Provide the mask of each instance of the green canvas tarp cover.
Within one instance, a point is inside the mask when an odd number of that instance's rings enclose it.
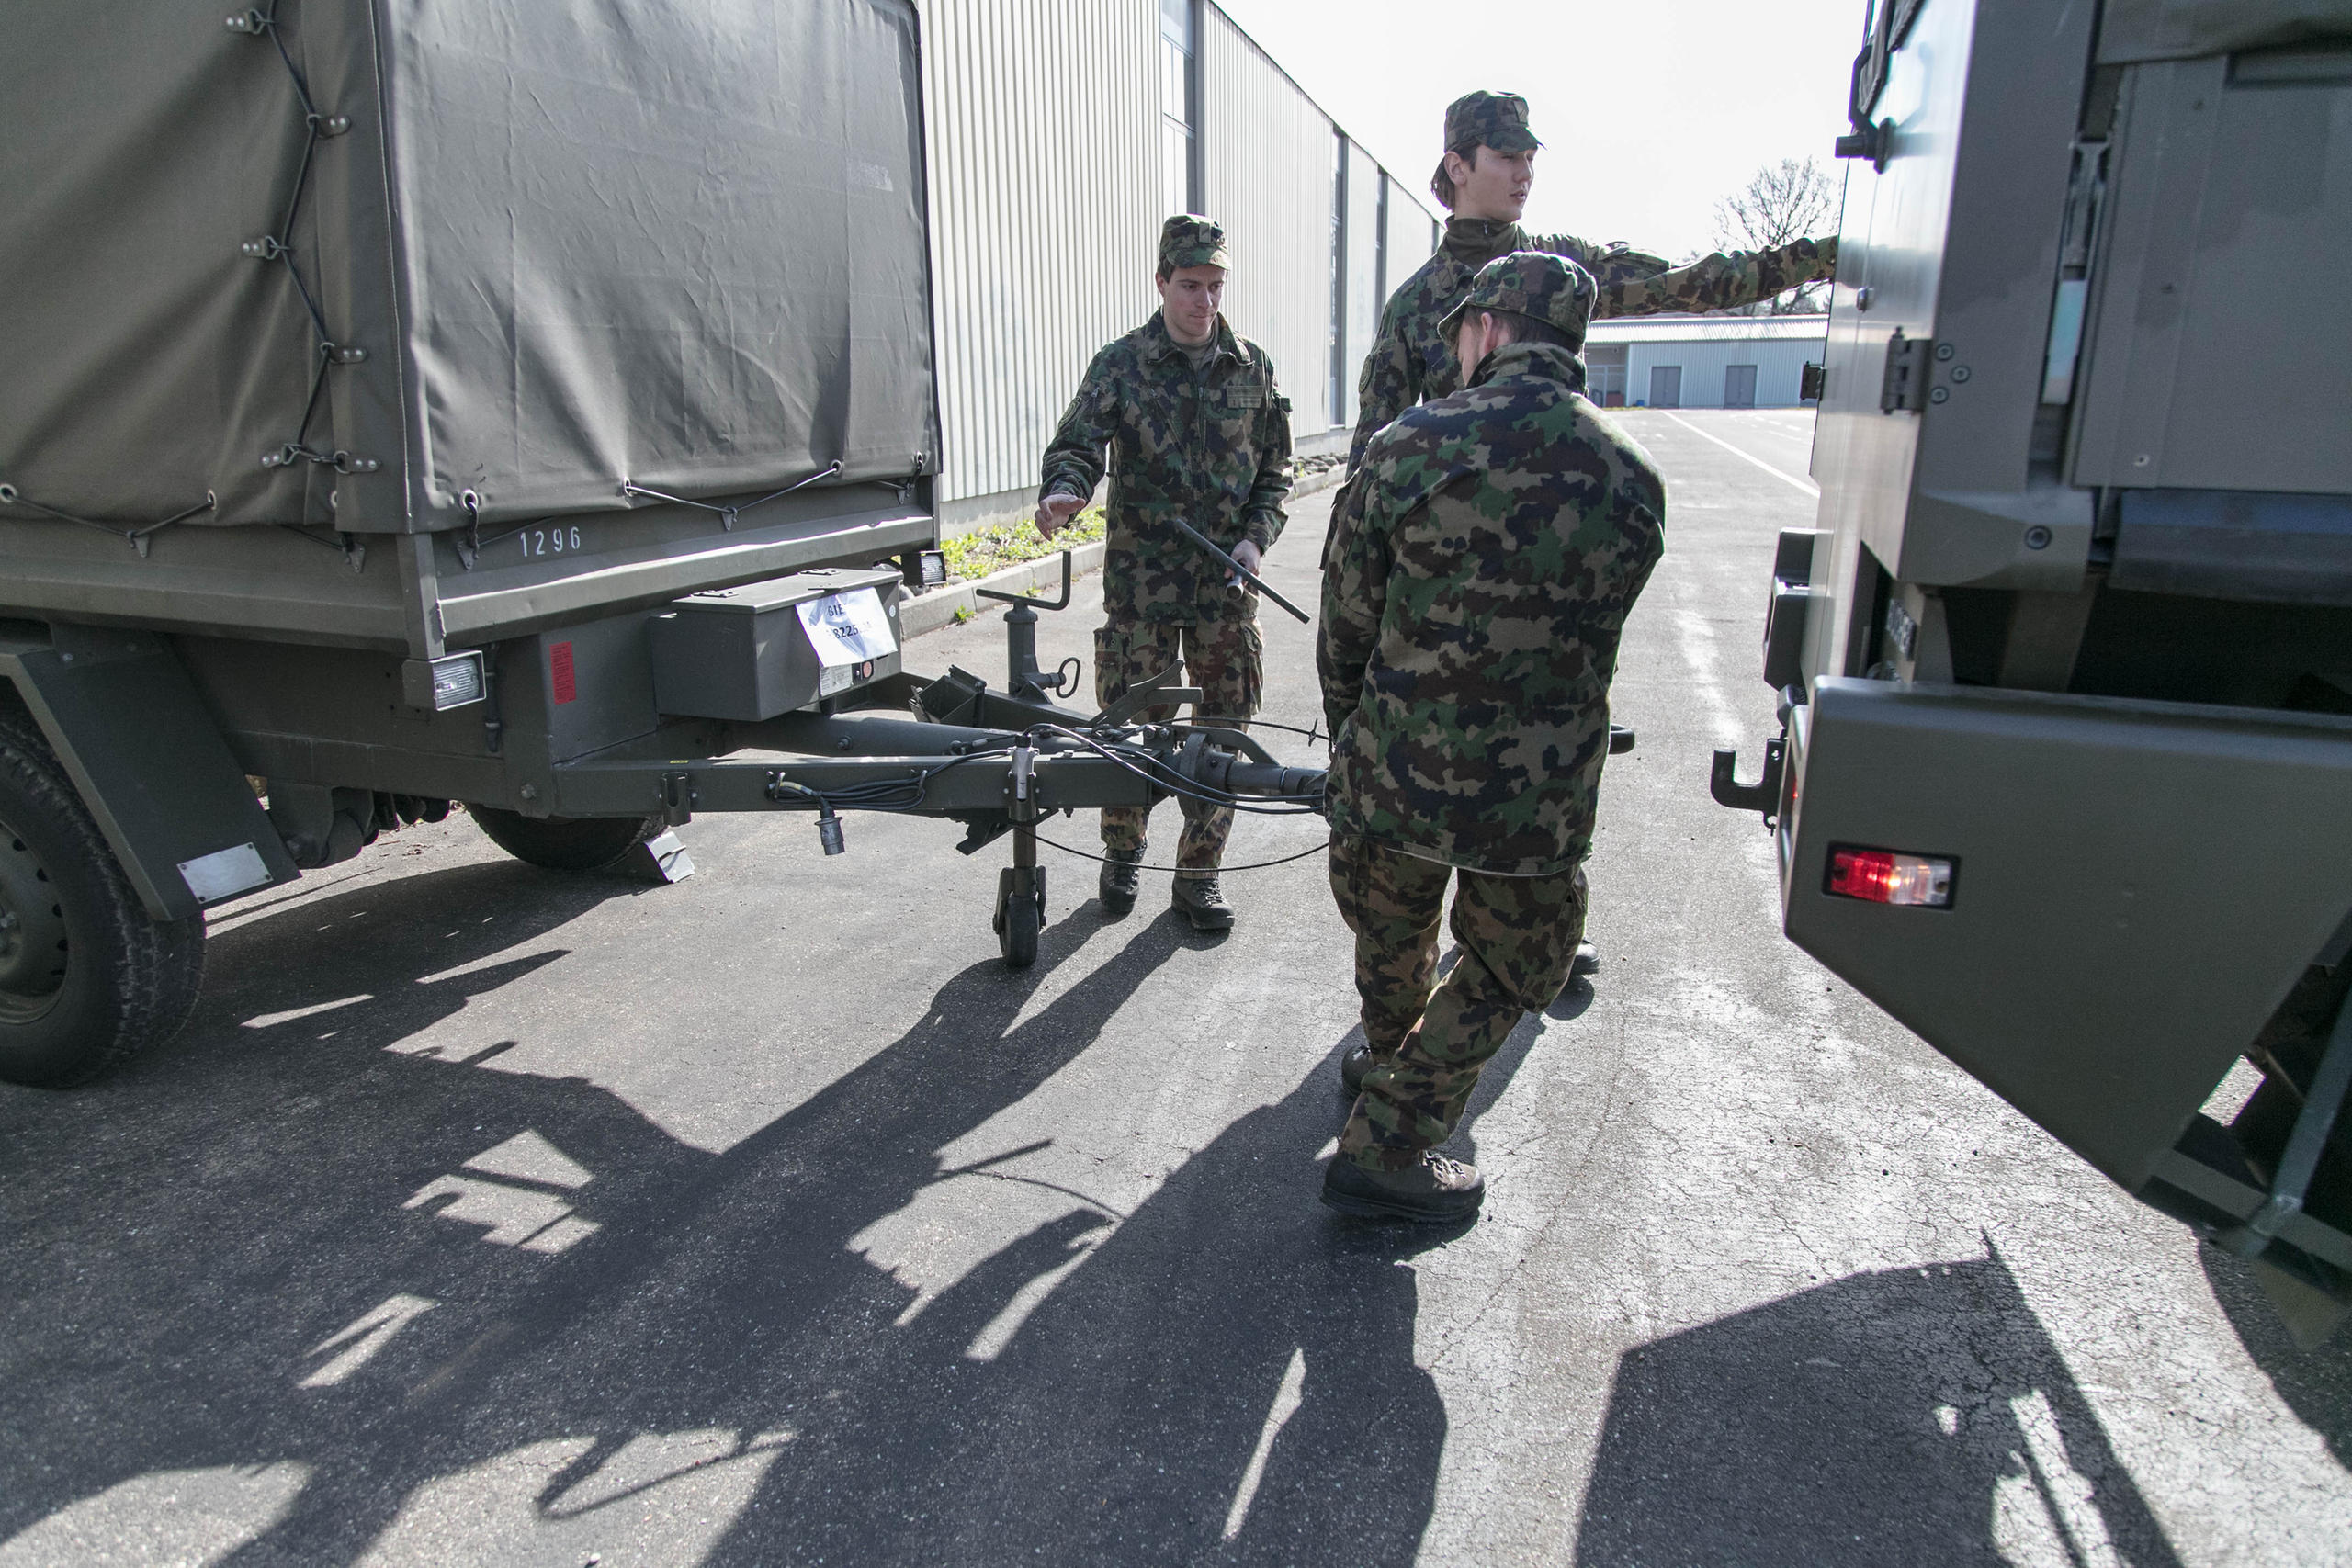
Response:
[[[459,527],[469,490],[483,522],[625,506],[621,481],[699,500],[769,491],[840,463],[839,483],[936,470],[916,18],[902,0],[290,0],[224,21],[219,0],[92,0],[0,7],[0,479],[21,499],[0,517],[55,513],[135,525],[216,499],[192,524],[300,523],[369,532]]]

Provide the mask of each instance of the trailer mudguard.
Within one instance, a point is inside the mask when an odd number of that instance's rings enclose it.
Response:
[[[0,675],[12,682],[95,818],[150,916],[160,920],[185,919],[226,898],[294,879],[299,873],[171,644],[149,632],[58,626],[47,640],[0,639]]]

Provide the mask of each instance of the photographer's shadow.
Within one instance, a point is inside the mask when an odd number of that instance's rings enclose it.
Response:
[[[1805,1563],[1871,1568],[1889,1563],[2121,1561],[2158,1568],[2179,1560],[1997,1251],[1982,1258],[1849,1276],[1642,1346],[1620,1358],[1579,1528],[1576,1562],[1601,1568],[1729,1562]]]

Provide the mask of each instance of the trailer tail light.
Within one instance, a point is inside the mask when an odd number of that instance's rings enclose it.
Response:
[[[1951,908],[1956,863],[1950,859],[1901,853],[1879,850],[1835,846],[1830,849],[1826,890],[1830,895],[1890,905],[1946,908]]]
[[[482,701],[487,694],[483,654],[479,650],[469,650],[430,660],[407,660],[402,666],[404,697],[410,706],[428,712],[442,712]]]

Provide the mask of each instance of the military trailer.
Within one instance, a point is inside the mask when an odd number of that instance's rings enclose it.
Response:
[[[1784,722],[1752,784],[1718,751],[1715,797],[1764,813],[1778,845],[1787,935],[2126,1189],[2250,1259],[2300,1334],[2323,1335],[2352,1299],[2352,1140],[2339,1117],[2352,1060],[2352,311],[2332,277],[2352,231],[2352,7],[2340,0],[2122,0],[2061,7],[2023,0],[1879,0],[1854,70],[1843,233],[1812,465],[1822,490],[1817,525],[1780,540],[1763,658]]]
[[[0,175],[0,1078],[73,1083],[175,1030],[197,996],[205,908],[353,857],[383,828],[465,808],[504,850],[549,868],[686,868],[667,829],[700,810],[805,810],[834,852],[849,809],[911,811],[963,820],[968,850],[1012,836],[994,919],[1007,961],[1031,962],[1046,908],[1034,824],[1045,811],[1261,789],[1311,810],[1321,774],[1283,769],[1243,737],[1129,721],[1058,709],[1018,608],[1005,691],[960,672],[925,682],[899,668],[901,571],[938,537],[932,500],[939,454],[916,17],[910,0],[554,0],[525,6],[277,0],[232,14],[141,4],[11,7],[0,28],[10,143]]]

